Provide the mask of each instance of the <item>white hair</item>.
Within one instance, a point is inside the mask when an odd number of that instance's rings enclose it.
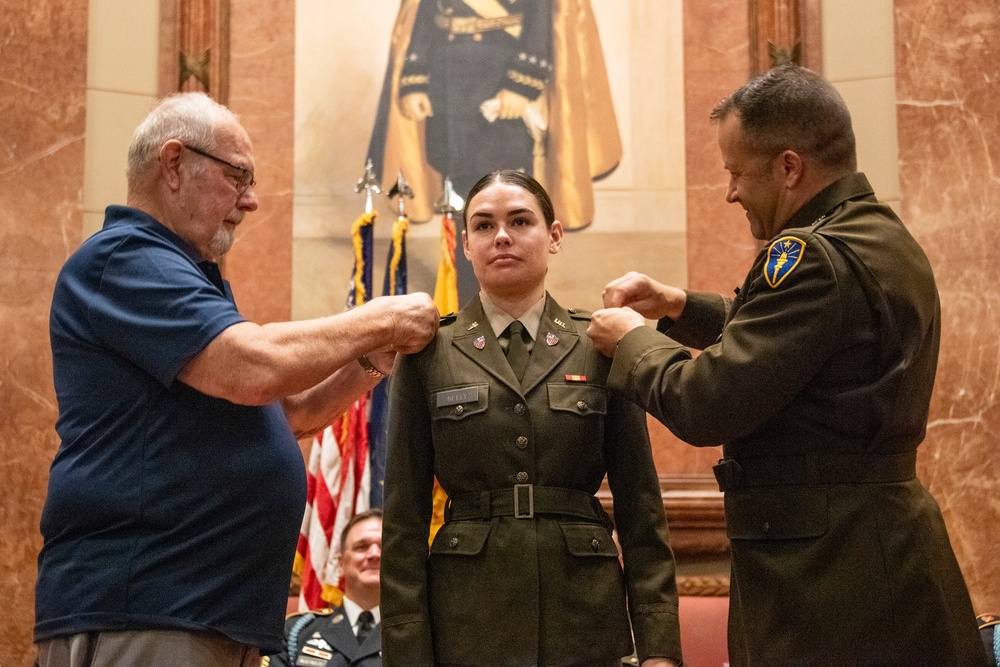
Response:
[[[160,147],[169,140],[175,139],[189,146],[207,151],[212,149],[215,132],[221,127],[239,122],[237,118],[229,109],[213,100],[202,92],[173,93],[160,101],[136,129],[129,149],[126,175],[131,186],[147,167],[157,160]]]

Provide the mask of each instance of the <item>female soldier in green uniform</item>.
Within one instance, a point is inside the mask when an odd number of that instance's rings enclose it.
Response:
[[[463,245],[482,290],[457,316],[445,317],[438,336],[422,353],[402,358],[393,376],[382,561],[383,658],[386,665],[616,665],[633,650],[633,631],[638,656],[645,666],[678,664],[680,653],[674,564],[643,412],[606,389],[609,362],[597,352],[585,334],[590,315],[560,307],[544,289],[548,258],[560,249],[563,232],[544,189],[528,175],[510,170],[491,173],[474,185],[467,199]],[[444,524],[427,551],[434,476],[450,496]],[[615,502],[615,519],[622,560],[611,534],[611,522],[594,496],[606,474]]]

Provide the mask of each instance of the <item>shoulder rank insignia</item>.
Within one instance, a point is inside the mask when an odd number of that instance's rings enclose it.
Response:
[[[785,279],[800,262],[806,243],[796,237],[785,236],[773,241],[768,249],[767,259],[764,269],[764,276],[769,286],[775,288]]]

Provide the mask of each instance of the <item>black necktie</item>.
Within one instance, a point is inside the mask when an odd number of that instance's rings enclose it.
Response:
[[[359,644],[363,643],[364,641],[372,631],[374,623],[374,617],[371,611],[362,611],[359,615],[357,625],[357,639]]]
[[[522,323],[515,319],[506,330],[506,334],[509,340],[506,352],[508,361],[518,381],[522,380],[528,361],[529,353],[525,338],[526,332]]]

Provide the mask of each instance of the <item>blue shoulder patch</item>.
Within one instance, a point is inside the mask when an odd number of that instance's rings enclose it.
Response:
[[[764,270],[764,276],[770,287],[775,288],[785,279],[800,262],[806,243],[798,238],[790,236],[785,236],[773,241],[768,250],[768,255]]]

